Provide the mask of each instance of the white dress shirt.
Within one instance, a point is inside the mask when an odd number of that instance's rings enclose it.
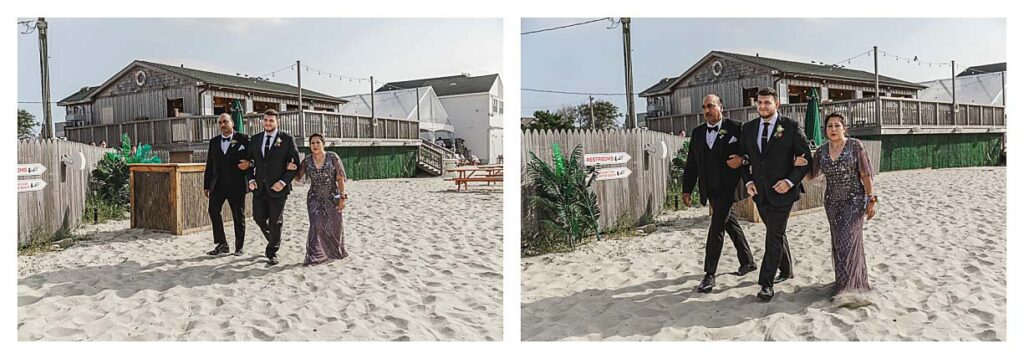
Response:
[[[227,154],[231,139],[233,138],[234,132],[226,136],[222,135],[221,136],[221,142],[220,146],[223,154]],[[224,140],[227,139],[227,141]]]
[[[261,146],[261,153],[265,156],[266,156],[265,149],[267,148],[268,142],[272,147],[274,143],[274,141],[278,131],[276,130],[272,132],[264,132],[263,140],[264,140],[263,144]]]
[[[712,149],[717,138],[721,130],[722,120],[719,120],[715,125],[707,124],[705,133],[706,131],[705,137],[708,148]],[[717,131],[713,132],[709,130],[716,127]]]

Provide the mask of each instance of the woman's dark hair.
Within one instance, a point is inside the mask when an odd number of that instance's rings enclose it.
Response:
[[[318,133],[314,133],[309,136],[308,141],[311,143],[314,137],[315,138],[319,138],[321,142],[322,143],[326,145],[326,143],[325,139],[322,135]]]
[[[838,118],[842,121],[840,121],[843,125],[843,127],[847,127],[846,126],[845,120],[846,122],[845,116],[838,112],[834,112],[829,114],[825,117],[825,122],[824,120],[826,127],[829,120],[834,117]]]

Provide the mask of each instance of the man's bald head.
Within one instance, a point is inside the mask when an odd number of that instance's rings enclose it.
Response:
[[[704,117],[707,123],[712,124],[716,124],[721,119],[723,107],[721,99],[715,94],[709,94],[704,97],[702,108]]]

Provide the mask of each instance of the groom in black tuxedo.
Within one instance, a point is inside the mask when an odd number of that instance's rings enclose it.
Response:
[[[224,226],[221,213],[224,202],[228,202],[232,215],[235,237],[235,256],[241,255],[244,243],[245,229],[244,206],[248,173],[246,165],[240,165],[247,157],[248,136],[234,131],[233,122],[229,114],[225,113],[218,116],[218,124],[221,134],[212,138],[209,143],[204,178],[204,192],[209,201],[208,210],[212,225],[216,247],[207,254],[212,255],[226,254],[230,251],[225,237]]]
[[[710,202],[712,214],[706,242],[706,250],[704,264],[705,276],[697,287],[697,292],[708,293],[713,289],[719,260],[721,255],[725,232],[729,235],[737,251],[740,267],[736,274],[744,275],[757,269],[754,259],[743,231],[732,209],[734,203],[747,197],[741,183],[741,169],[734,169],[727,166],[727,158],[741,153],[741,122],[723,118],[721,100],[717,95],[709,94],[703,99],[703,112],[706,123],[692,129],[686,166],[683,173],[683,200],[687,207],[691,205],[691,193],[697,183],[699,184],[701,205]]]
[[[281,230],[283,223],[283,211],[287,197],[291,189],[291,183],[298,171],[289,169],[289,164],[299,164],[299,158],[296,144],[291,136],[279,130],[279,122],[278,113],[272,109],[265,112],[263,122],[265,131],[251,137],[248,154],[251,167],[249,189],[254,192],[253,203],[253,217],[268,242],[265,253],[268,259],[268,265],[278,265],[277,253],[281,243]]]
[[[796,157],[811,158],[810,148],[806,137],[797,122],[778,113],[779,99],[776,90],[762,87],[757,94],[757,108],[759,117],[744,124],[742,130],[742,150],[747,157],[750,171],[742,171],[747,193],[751,196],[766,227],[766,244],[758,282],[761,288],[756,297],[769,302],[774,296],[773,284],[792,278],[792,258],[786,236],[786,228],[793,204],[799,199],[802,190],[801,181],[811,166],[793,166]],[[779,276],[773,279],[778,270]]]

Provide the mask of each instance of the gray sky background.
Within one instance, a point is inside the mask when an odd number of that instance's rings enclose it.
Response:
[[[877,44],[880,50],[901,56],[918,56],[920,60],[946,63],[955,59],[958,65],[979,65],[1006,61],[1006,19],[767,19],[745,18],[717,19],[672,19],[632,18],[631,32],[634,90],[637,94],[665,77],[678,76],[712,50],[718,50],[764,56],[796,61],[835,63],[868,51]],[[609,28],[609,20],[595,23],[521,36],[521,87],[576,92],[625,93],[625,86],[621,27]],[[879,74],[915,82],[951,77],[950,68],[913,63],[879,56]],[[522,91],[522,114],[529,117],[536,110],[554,110],[564,104],[580,104],[586,102],[586,96],[551,94]],[[590,19],[544,19],[522,19],[520,28],[524,32],[585,21]],[[873,72],[873,59],[869,54],[853,60],[847,67]],[[626,96],[594,96],[612,102],[624,113],[626,109]],[[637,96],[637,113],[645,112],[646,102]]]
[[[71,19],[49,18],[49,43],[51,100],[55,103],[83,87],[101,84],[136,59],[165,63],[230,74],[241,73],[260,76],[292,64],[297,60],[308,66],[340,75],[360,78],[374,76],[378,86],[386,82],[467,73],[474,75],[500,73],[502,68],[502,19],[150,19]],[[37,34],[18,35],[18,101],[37,102],[41,100]],[[370,83],[344,80],[304,71],[302,81],[305,88],[337,96],[370,92]],[[17,106],[32,113],[42,122],[42,104],[20,102]],[[295,85],[295,72],[286,70],[276,74],[271,80]],[[64,112],[54,104],[52,110],[55,123],[64,121]]]

